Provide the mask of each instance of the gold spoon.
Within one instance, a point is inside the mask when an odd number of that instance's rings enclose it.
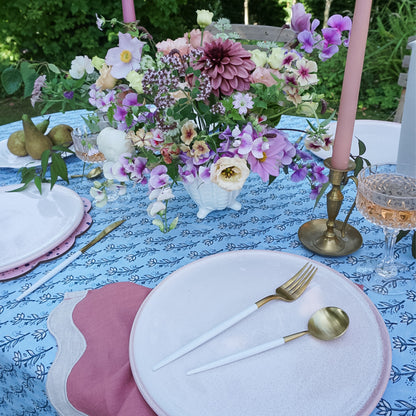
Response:
[[[95,178],[101,175],[103,171],[101,167],[96,167],[91,170],[85,175],[86,178],[91,179]],[[71,178],[77,178],[85,176],[81,174],[80,174],[78,175],[71,175]]]
[[[344,334],[348,327],[349,323],[349,318],[346,312],[337,307],[325,307],[315,312],[310,318],[308,322],[308,330],[295,333],[249,349],[238,353],[227,356],[215,361],[196,368],[187,372],[187,375],[195,374],[204,371],[246,358],[253,355],[260,353],[281,345],[298,338],[306,334],[309,334],[318,339],[328,341],[339,337]]]

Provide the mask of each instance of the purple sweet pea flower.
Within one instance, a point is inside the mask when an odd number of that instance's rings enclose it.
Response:
[[[299,3],[295,3],[292,7],[292,11],[291,28],[297,33],[299,33],[305,30],[309,31],[310,29],[310,24],[311,14],[309,14],[305,13],[305,9],[303,4]]]
[[[334,45],[329,45],[331,46],[324,47],[320,53],[319,54],[320,59],[323,61],[325,61],[330,58],[339,51],[339,50],[338,46]]]
[[[65,91],[63,94],[65,98],[71,100],[69,99],[73,99],[74,95],[74,92],[72,91]]]
[[[312,181],[318,182],[321,184],[327,183],[328,181],[328,177],[324,174],[321,172],[325,169],[323,166],[319,166],[315,164],[313,164],[311,170],[311,177]]]
[[[141,105],[138,102],[137,98],[138,98],[136,93],[127,93],[122,102],[122,105],[128,107],[137,106]]]
[[[311,32],[306,30],[305,30],[298,34],[297,38],[301,45],[301,48],[305,50],[305,52],[309,53],[313,53],[312,52],[314,48],[314,40]]]
[[[235,140],[233,146],[237,148],[238,154],[242,155],[246,155],[252,150],[253,141],[256,137],[256,134],[250,122],[241,130],[237,127],[233,129],[232,134]]]
[[[210,168],[209,168],[205,166],[200,166],[198,170],[198,174],[201,179],[205,182],[206,181],[210,181]]]
[[[341,36],[341,32],[340,32],[335,28],[324,28],[322,31],[323,36],[327,45],[339,45],[342,43]]]
[[[119,122],[120,122],[124,121],[127,114],[127,110],[126,108],[121,106],[117,106],[116,109],[116,111],[114,113],[114,119]]]
[[[305,152],[302,150],[298,148],[298,144],[295,145],[296,151],[296,153],[298,157],[304,161],[311,160],[312,160],[312,156],[307,152]]]
[[[190,160],[189,158],[187,162],[184,166],[178,165],[178,172],[183,182],[188,184],[194,182],[195,179],[197,175],[197,171],[195,167]]]
[[[130,164],[130,178],[136,183],[146,184],[147,183],[147,179],[144,175],[149,172],[148,171],[147,166],[146,168],[147,159],[142,157],[137,157],[133,159],[133,163]]]
[[[282,136],[284,140],[285,145],[280,154],[279,157],[283,165],[290,165],[292,162],[293,158],[296,154],[296,149],[293,145],[293,144],[288,141],[284,136]]]
[[[292,168],[294,172],[293,172],[291,176],[291,180],[294,182],[299,182],[305,179],[307,175],[308,171],[306,167],[304,166],[299,166],[295,164],[294,165]]]
[[[311,187],[311,191],[309,195],[309,196],[311,200],[315,200],[319,194],[322,187],[322,185],[314,186],[313,184]]]
[[[157,165],[150,173],[149,186],[151,190],[163,187],[169,183],[169,177],[167,173],[167,167],[164,165]]]
[[[332,28],[336,28],[339,32],[343,32],[344,30],[349,31],[350,31],[352,26],[352,22],[349,16],[344,17],[338,14],[335,14],[328,19],[328,26]]]

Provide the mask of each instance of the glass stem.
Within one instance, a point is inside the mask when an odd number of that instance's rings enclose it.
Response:
[[[384,265],[388,267],[394,264],[394,249],[396,241],[397,236],[399,232],[399,230],[394,229],[385,227],[384,230],[385,238],[384,253],[383,260],[382,260]]]

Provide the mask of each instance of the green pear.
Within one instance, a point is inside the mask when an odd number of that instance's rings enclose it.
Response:
[[[24,156],[28,155],[25,146],[25,139],[24,130],[18,130],[10,135],[7,142],[7,147],[11,153],[17,156]],[[37,124],[36,123],[36,127],[41,133],[45,133],[49,125],[49,118]]]
[[[7,147],[11,153],[17,156],[25,156],[28,154],[25,147],[25,139],[24,132],[22,129],[11,134],[8,139],[7,143]]]
[[[41,122],[37,124],[36,123],[36,128],[42,133],[44,134],[46,131],[48,127],[50,122],[50,118],[46,119],[45,119]]]
[[[51,140],[54,145],[60,145],[68,147],[72,144],[72,137],[71,132],[72,134],[73,129],[71,126],[64,124],[59,124],[51,129],[47,135]]]
[[[25,146],[28,153],[33,159],[40,160],[43,152],[48,149],[52,149],[52,143],[50,139],[38,130],[33,122],[28,115],[24,114],[22,117],[23,126],[25,138]]]

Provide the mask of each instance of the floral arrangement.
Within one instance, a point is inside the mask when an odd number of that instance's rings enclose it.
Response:
[[[311,198],[316,198],[322,186],[328,179],[323,170],[303,148],[329,148],[332,142],[331,137],[326,134],[327,121],[321,124],[317,114],[320,104],[325,112],[324,98],[314,92],[313,87],[318,83],[317,64],[312,55],[322,60],[328,59],[337,52],[340,45],[348,46],[351,19],[337,15],[330,17],[328,27],[317,33],[319,22],[306,13],[302,4],[296,3],[292,9],[291,29],[297,34],[297,44],[289,46],[261,43],[262,49],[247,51],[241,43],[223,33],[215,36],[205,29],[212,23],[212,13],[205,10],[197,10],[197,21],[200,29],[195,29],[176,40],[167,40],[154,44],[151,35],[143,28],[129,24],[127,32],[118,32],[118,46],[108,50],[104,58],[75,57],[69,72],[70,79],[78,81],[79,89],[61,91],[61,98],[72,101],[76,95],[85,99],[87,92],[89,104],[99,111],[106,112],[112,126],[103,130],[98,137],[99,146],[106,159],[104,166],[105,184],[96,181],[91,193],[99,206],[106,203],[106,186],[114,181],[139,183],[148,186],[150,202],[148,213],[155,218],[154,223],[165,233],[176,226],[177,217],[169,224],[167,218],[167,204],[174,196],[172,187],[180,181],[190,183],[196,180],[209,181],[228,191],[241,189],[250,172],[258,174],[263,181],[270,183],[283,171],[295,182],[307,180],[311,183]],[[290,143],[283,128],[278,126],[281,115],[286,113],[315,117],[316,123],[309,123],[309,127],[296,143]],[[41,100],[49,102],[47,96],[53,85],[40,76],[33,91],[33,102]],[[118,22],[97,17],[97,25],[101,30],[107,22],[113,26]],[[222,19],[217,27],[226,27],[227,22]]]

